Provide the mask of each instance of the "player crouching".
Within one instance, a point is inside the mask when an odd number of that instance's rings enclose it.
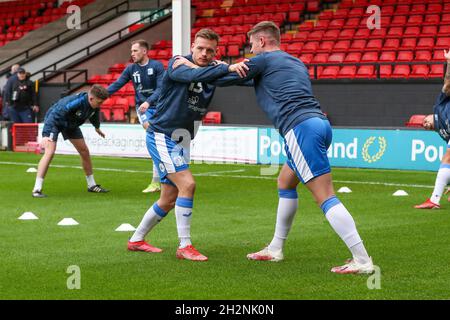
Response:
[[[101,193],[109,192],[96,183],[94,179],[89,150],[85,142],[80,127],[88,118],[93,125],[97,133],[104,139],[105,135],[100,129],[99,109],[101,105],[108,97],[108,93],[106,89],[99,85],[94,85],[88,92],[84,92],[62,98],[50,107],[45,116],[41,145],[46,150],[39,163],[35,184],[31,195],[36,198],[42,198],[47,196],[42,191],[44,179],[55,152],[59,133],[62,133],[65,140],[69,139],[80,155],[82,162],[82,166],[85,173],[88,187],[88,192]]]

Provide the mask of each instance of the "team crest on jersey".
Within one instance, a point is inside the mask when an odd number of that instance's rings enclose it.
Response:
[[[185,165],[184,158],[180,156],[175,156],[173,159],[175,165],[178,167],[182,166],[184,163]]]
[[[146,71],[148,71],[148,75],[153,75],[154,73],[154,72],[153,68],[150,68]]]
[[[79,110],[74,114],[78,117],[81,117],[82,113],[82,112],[83,111]]]

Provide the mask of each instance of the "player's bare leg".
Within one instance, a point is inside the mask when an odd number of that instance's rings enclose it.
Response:
[[[168,174],[168,178],[175,184],[178,189],[178,196],[175,202],[175,211],[178,235],[180,241],[180,245],[176,253],[177,258],[182,259],[186,259],[196,261],[206,261],[207,257],[201,254],[192,246],[190,234],[190,229],[192,216],[193,200],[196,184],[193,176],[189,169],[173,173]]]
[[[144,193],[155,193],[161,191],[161,186],[159,174],[157,169],[156,168],[154,162],[153,164],[153,171],[152,180],[150,184],[143,190],[141,191]],[[146,130],[147,130],[149,126],[149,122],[144,122],[142,125],[145,131]]]
[[[372,273],[374,270],[372,260],[369,256],[358,233],[355,223],[351,215],[348,211],[335,195],[332,181],[331,172],[312,179],[306,183],[306,187],[310,190],[314,198],[323,211],[327,219],[334,230],[345,243],[353,255],[352,259],[342,266],[336,267],[331,269],[332,272],[341,274],[356,273]]]
[[[108,192],[109,191],[103,188],[95,182],[93,174],[93,169],[89,150],[86,144],[84,139],[70,139],[70,141],[74,146],[80,155],[83,169],[85,173],[89,192],[102,193]]]
[[[296,190],[299,183],[299,180],[294,171],[286,164],[281,169],[278,179],[279,200],[274,237],[269,245],[260,251],[246,255],[249,260],[275,261],[279,261],[283,260],[283,248],[294,219],[298,205],[298,198]]]
[[[40,160],[38,167],[36,178],[35,185],[33,189],[32,196],[36,198],[42,198],[47,196],[42,193],[43,182],[48,170],[50,164],[54,156],[56,148],[56,142],[51,140],[47,137],[44,137],[40,145],[44,148],[44,154]]]
[[[169,184],[163,183],[162,186],[160,199],[148,209],[138,227],[128,243],[128,250],[133,251],[142,251],[152,253],[158,253],[162,251],[162,249],[155,247],[144,240],[145,238],[152,229],[166,216],[168,212],[174,208],[178,193],[178,189],[174,186]]]
[[[436,177],[434,190],[433,191],[431,197],[427,199],[424,203],[414,206],[414,208],[419,209],[440,209],[440,201],[445,189],[450,182],[450,148],[448,148],[442,159],[441,164]],[[447,199],[450,201],[450,198]]]

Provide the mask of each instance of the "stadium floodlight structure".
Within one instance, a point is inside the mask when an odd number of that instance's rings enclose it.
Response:
[[[173,51],[173,55],[186,55],[190,53],[190,47],[191,41],[190,37],[191,31],[191,0],[172,0],[172,29]]]

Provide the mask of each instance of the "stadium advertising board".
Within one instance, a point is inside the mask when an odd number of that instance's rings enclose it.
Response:
[[[332,166],[347,167],[424,170],[437,170],[447,147],[444,141],[434,132],[419,130],[382,130],[360,129],[346,129],[334,128],[333,133],[333,140],[328,152]],[[195,139],[191,144],[191,160],[195,163],[208,162],[221,163],[238,163],[283,164],[286,159],[283,140],[275,129],[269,128],[213,126],[201,126]],[[101,138],[89,123],[81,127],[85,138],[92,155],[103,155],[127,157],[148,157],[145,140],[145,132],[139,125],[107,124],[101,126],[106,135],[106,139]],[[56,152],[62,154],[78,154],[69,141],[64,141],[60,134]],[[39,133],[42,133],[42,123],[39,127]]]
[[[332,166],[346,167],[425,170],[437,170],[447,147],[445,142],[434,132],[419,130],[381,130],[359,129],[344,129],[334,128],[333,133],[333,141],[327,153]],[[267,128],[260,128],[258,136],[258,164],[283,163],[286,159],[283,140],[279,135],[276,130]]]

